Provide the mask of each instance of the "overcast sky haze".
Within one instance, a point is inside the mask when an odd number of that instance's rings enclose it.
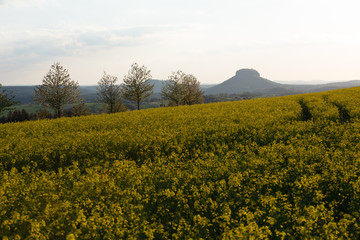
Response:
[[[122,79],[134,62],[147,67],[151,72],[154,79],[166,79],[174,71],[180,70],[195,75],[201,83],[219,83],[233,76],[239,68],[253,68],[260,72],[262,77],[275,81],[316,80],[331,81],[360,79],[360,0],[354,0],[186,0],[75,0],[0,0],[0,83],[4,85],[34,85],[41,84],[43,77],[54,62],[59,62],[68,69],[72,79],[78,81],[80,85],[95,85],[105,71]]]

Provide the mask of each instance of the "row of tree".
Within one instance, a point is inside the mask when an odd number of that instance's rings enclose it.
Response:
[[[131,68],[127,75],[123,78],[123,84],[119,85],[117,83],[118,79],[116,76],[110,75],[105,72],[103,76],[98,83],[97,94],[98,101],[107,104],[108,113],[112,113],[126,110],[122,103],[122,98],[132,101],[136,102],[137,108],[139,111],[141,102],[143,101],[153,94],[154,84],[151,84],[151,75],[150,71],[144,66],[139,66],[135,62],[131,67]]]
[[[123,104],[122,99],[124,99],[135,102],[138,110],[143,101],[153,94],[154,84],[151,83],[151,72],[144,66],[140,66],[135,62],[128,73],[123,79],[123,84],[117,84],[118,78],[105,72],[101,79],[99,80],[97,88],[97,97],[98,101],[106,104],[108,113],[112,113],[126,111],[127,107]],[[80,103],[71,109],[75,115],[84,115],[88,112],[83,101],[80,97],[79,83],[71,79],[68,70],[58,63],[54,63],[44,77],[41,85],[35,87],[34,101],[42,105],[53,109],[55,117],[59,117],[63,116],[65,104],[69,104]],[[181,71],[177,71],[172,74],[162,87],[162,96],[167,102],[167,106],[189,105],[203,103],[204,100],[203,93],[200,88],[200,83],[195,76],[185,73]],[[11,107],[17,104],[14,100],[14,96],[9,96],[4,89],[0,94],[0,112],[11,109]]]
[[[154,84],[150,83],[151,76],[150,72],[145,66],[139,67],[135,62],[132,67],[127,76],[125,76],[121,85],[117,85],[118,77],[110,75],[105,72],[98,84],[97,90],[98,90],[97,96],[99,101],[107,104],[109,113],[117,112],[125,109],[121,101],[122,98],[132,101],[136,101],[137,109],[140,109],[140,103],[153,94]],[[200,83],[196,78],[196,77],[190,74],[186,74],[180,70],[172,74],[162,87],[162,97],[168,101],[168,106],[190,105],[204,103],[204,98],[203,93],[200,88]]]
[[[11,111],[13,110],[8,111],[7,114],[0,117],[0,123],[17,122],[29,121],[33,120],[46,119],[51,119],[55,116],[45,109],[42,109],[34,113],[30,113],[28,112],[24,109],[21,110],[17,110]]]
[[[17,122],[46,119],[52,119],[56,118],[56,115],[47,110],[46,108],[41,108],[43,109],[40,109],[35,112],[29,112],[25,109],[19,110],[18,109],[14,110],[9,110],[7,113],[0,116],[0,123]],[[91,113],[89,109],[89,108],[84,107],[85,103],[81,103],[71,108],[65,109],[62,114],[62,116],[69,117],[81,116],[86,115],[90,115]]]

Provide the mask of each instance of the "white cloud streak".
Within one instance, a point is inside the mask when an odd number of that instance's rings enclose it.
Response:
[[[0,7],[29,7],[38,6],[36,7],[47,5],[56,3],[56,0],[0,0]]]
[[[0,30],[0,36],[7,36],[0,39],[0,69],[8,69],[14,66],[25,65],[34,62],[44,61],[60,57],[76,55],[86,51],[96,51],[118,47],[126,47],[137,46],[146,44],[150,41],[152,36],[172,29],[166,26],[148,26],[125,28],[105,28],[93,27],[67,26],[66,27],[58,28],[29,30],[24,32],[12,32],[9,30]]]

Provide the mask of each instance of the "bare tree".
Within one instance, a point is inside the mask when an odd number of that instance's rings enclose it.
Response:
[[[3,111],[10,110],[14,109],[11,107],[19,103],[15,102],[17,101],[14,101],[14,96],[9,96],[6,89],[1,90],[2,86],[0,83],[0,114]]]
[[[54,63],[50,68],[47,74],[44,76],[42,85],[39,86],[34,89],[35,90],[34,101],[35,101],[45,106],[48,106],[54,109],[56,117],[61,117],[64,105],[67,104],[76,103],[80,101],[79,97],[80,93],[78,89],[79,86],[78,83],[72,80],[71,79],[67,69],[60,65],[60,63]]]
[[[152,85],[150,80],[152,76],[151,77],[150,71],[144,66],[139,67],[137,63],[134,63],[131,67],[130,71],[128,73],[124,78],[122,86],[123,90],[123,94],[125,98],[131,101],[136,101],[138,111],[140,108],[140,103],[147,98],[153,94],[154,83]]]
[[[99,101],[106,104],[107,106],[107,111],[108,113],[112,113],[126,111],[127,109],[121,102],[122,92],[121,87],[120,85],[116,85],[118,78],[115,76],[110,75],[105,72],[103,76],[98,83],[97,90],[97,97],[98,101]]]
[[[190,105],[203,103],[204,101],[203,93],[200,88],[200,82],[196,78],[196,77],[190,74],[186,74],[181,71],[177,71],[172,74],[169,78],[167,82],[165,82],[162,88],[162,96],[168,100],[169,106]]]
[[[174,73],[170,76],[169,77],[168,81],[163,82],[162,91],[162,97],[163,97],[168,100],[168,105],[171,106],[177,106],[182,105],[181,102],[182,102],[183,94],[181,83],[182,81],[182,72],[178,71],[179,72]]]
[[[8,96],[7,91],[5,89],[1,90],[2,86],[0,83],[0,114],[3,111],[10,110],[14,109],[11,107],[17,104],[18,103],[14,101],[14,96]]]
[[[76,105],[71,108],[71,115],[76,117],[77,116],[84,116],[89,115],[91,114],[90,109],[86,106],[84,102],[82,102]]]

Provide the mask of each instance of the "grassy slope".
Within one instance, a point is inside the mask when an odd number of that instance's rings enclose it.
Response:
[[[359,218],[360,200],[359,160],[360,120],[360,87],[322,93],[172,108],[153,109],[114,114],[0,125],[0,167],[3,180],[0,185],[0,235],[16,237],[42,236],[46,238],[75,237],[82,239],[105,238],[207,238],[245,238],[251,236],[258,238],[309,238],[313,237],[334,238],[344,237],[359,238],[360,234]]]

